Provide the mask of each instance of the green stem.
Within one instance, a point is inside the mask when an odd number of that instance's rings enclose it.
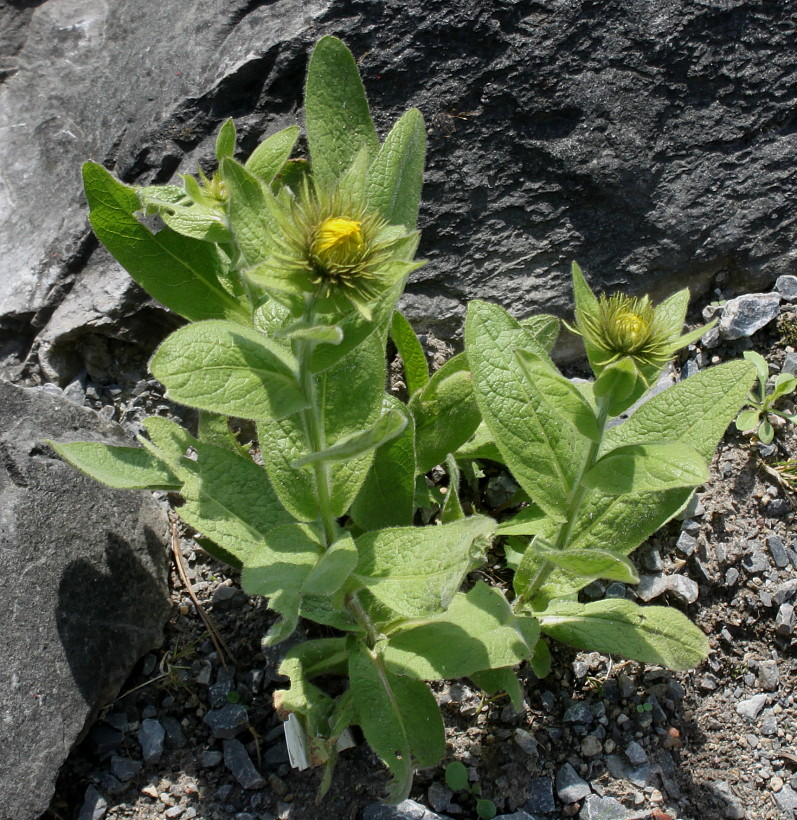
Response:
[[[557,550],[565,550],[569,546],[575,524],[585,497],[589,488],[583,484],[583,479],[586,474],[594,465],[597,460],[602,443],[608,418],[609,397],[598,398],[598,411],[597,418],[598,434],[597,439],[591,441],[589,449],[576,477],[569,497],[566,521],[562,524],[554,544]],[[515,612],[528,602],[540,589],[557,567],[549,561],[544,561],[524,592],[516,601],[514,606]]]

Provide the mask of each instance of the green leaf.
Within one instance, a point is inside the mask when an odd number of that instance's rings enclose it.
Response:
[[[300,323],[295,323],[274,335],[278,338],[312,341],[317,344],[324,344],[339,345],[343,340],[343,329],[338,325],[307,325]]]
[[[167,464],[174,471],[182,476],[184,470],[195,471],[197,467],[195,462],[184,459],[187,450],[197,444],[197,440],[181,426],[170,420],[156,416],[150,416],[144,420],[143,425],[149,437],[149,441],[143,438],[139,439],[143,445]]]
[[[493,696],[502,692],[508,695],[516,711],[520,711],[523,707],[523,692],[514,669],[509,667],[495,669],[483,670],[474,673],[469,676],[474,684],[489,695]]]
[[[453,453],[470,438],[477,428],[481,419],[473,394],[472,378],[466,359],[460,355],[446,362],[434,375],[421,391],[413,396],[408,405],[415,419],[417,472],[425,473],[444,460],[449,453]]]
[[[541,637],[535,645],[533,655],[529,662],[535,676],[539,679],[544,679],[550,674],[552,666],[552,660],[550,651],[545,640]]]
[[[626,357],[604,368],[596,380],[593,387],[593,393],[596,399],[608,397],[609,401],[608,413],[610,417],[618,416],[634,404],[639,397],[639,392],[646,389],[638,371],[632,359]]]
[[[370,452],[400,435],[407,424],[407,418],[399,410],[391,409],[377,419],[377,421],[366,430],[348,435],[334,444],[322,450],[304,455],[291,463],[293,469],[311,466],[320,462],[328,463],[333,462],[347,461]]]
[[[223,207],[219,204],[211,205],[207,199],[200,194],[198,201],[189,197],[184,189],[177,186],[148,186],[136,189],[141,203],[148,214],[154,212],[158,214],[168,226],[179,234],[209,242],[229,242],[231,238],[226,225],[226,219]],[[223,284],[226,277],[220,274],[219,279]],[[185,180],[193,178],[184,177]]]
[[[362,642],[353,640],[349,643],[349,679],[359,723],[370,746],[389,768],[394,777],[388,789],[388,802],[398,803],[408,796],[412,782],[413,767],[412,760],[412,749],[408,735],[405,716],[390,685],[395,679],[386,672],[380,659],[372,654]]]
[[[758,425],[760,418],[760,411],[756,410],[745,410],[740,413],[736,420],[735,425],[740,432],[750,431]]]
[[[755,351],[749,350],[742,353],[744,359],[750,362],[755,366],[758,379],[761,388],[762,396],[765,392],[766,386],[769,376],[769,367],[765,358],[760,354]]]
[[[497,808],[495,804],[492,800],[480,798],[476,800],[476,810],[478,817],[482,820],[493,820],[497,814]]]
[[[346,46],[337,37],[325,36],[317,43],[309,62],[305,92],[305,111],[307,135],[314,178],[323,186],[332,186],[341,174],[349,168],[361,147],[366,146],[372,157],[377,154],[379,143],[370,115],[364,89],[355,60]]]
[[[529,349],[531,340],[529,334],[499,306],[473,300],[469,305],[465,331],[467,357],[473,373],[475,396],[485,422],[512,474],[529,496],[553,518],[561,520],[566,516],[569,497],[577,474],[585,456],[586,442],[566,419],[549,404],[546,397],[526,376],[514,353],[518,349]],[[534,352],[543,359],[546,352],[541,348]]]
[[[289,159],[299,134],[299,126],[290,126],[267,138],[258,145],[246,161],[244,166],[246,170],[263,182],[271,183]]]
[[[274,702],[277,710],[291,712],[302,716],[308,732],[311,736],[317,736],[327,730],[327,719],[333,711],[334,704],[331,698],[310,682],[311,678],[326,671],[335,670],[339,662],[346,663],[345,638],[317,639],[303,642],[289,649],[279,667],[278,673],[290,679],[291,685],[288,690],[277,690],[274,695]]]
[[[434,696],[426,683],[410,678],[387,674],[399,711],[403,718],[405,730],[417,767],[426,768],[436,765],[445,754],[445,731],[440,711]]]
[[[335,365],[316,376],[316,389],[327,440],[337,441],[374,423],[380,415],[385,379],[385,360],[383,347],[378,334],[372,334],[355,350],[338,361]],[[259,423],[259,440],[269,445],[262,447],[264,462],[270,478],[283,504],[298,520],[314,520],[319,516],[318,495],[314,474],[304,469],[295,469],[290,464],[310,452],[310,445],[301,416],[295,415],[281,420],[265,419]],[[374,456],[373,450],[351,461],[333,462],[328,465],[331,486],[333,514],[340,517],[348,510],[366,478]]]
[[[584,476],[583,483],[588,487],[598,489],[607,494],[644,493],[684,487],[695,487],[708,481],[709,475],[705,460],[695,448],[681,442],[673,441],[659,443],[635,444],[618,447],[604,455]]]
[[[459,487],[461,478],[459,467],[454,457],[449,454],[446,458],[446,466],[449,478],[449,483],[440,512],[440,520],[443,524],[453,521],[459,520],[465,517],[459,496]]]
[[[110,487],[120,489],[130,489],[173,490],[180,489],[182,483],[164,463],[144,449],[137,447],[123,447],[91,442],[57,443],[48,439],[47,444],[71,465],[98,481]]]
[[[238,442],[229,425],[228,416],[206,411],[199,411],[198,437],[201,441],[219,446],[240,454],[245,451]]]
[[[426,143],[423,116],[417,109],[410,109],[397,122],[386,138],[371,166],[368,179],[368,198],[371,206],[376,208],[389,223],[402,225],[411,231],[416,227],[422,185]]]
[[[184,501],[178,512],[184,521],[241,562],[251,561],[268,552],[264,542],[276,527],[287,524],[291,519],[278,500],[263,469],[248,458],[224,448],[194,440],[193,445],[197,453],[197,460],[180,459],[184,467],[178,471],[184,483],[181,491]],[[152,436],[152,427],[148,424],[148,430]]]
[[[138,284],[159,302],[191,321],[218,318],[227,318],[246,323],[250,321],[249,311],[228,293],[219,280],[226,274],[227,262],[219,249],[212,244],[183,236],[167,228],[154,235],[134,217],[140,205],[136,190],[118,181],[100,165],[89,161],[83,165],[83,179],[90,210],[90,222],[98,238]]]
[[[615,654],[645,663],[661,665],[674,670],[692,669],[708,655],[709,646],[706,636],[680,612],[674,608],[656,607],[640,607],[625,599],[609,599],[583,604],[572,602],[556,602],[539,616],[543,631],[558,640],[581,649]]]
[[[331,596],[340,589],[356,567],[358,562],[357,548],[351,535],[346,534],[327,549],[322,555],[305,579],[302,588],[302,593],[324,596]]]
[[[356,539],[360,559],[356,572],[356,579],[367,588],[373,596],[400,616],[412,618],[433,615],[445,610],[474,562],[480,559],[495,525],[492,520],[481,515],[446,524],[429,527],[410,527],[392,528],[365,534]]]
[[[680,336],[685,321],[690,295],[688,288],[684,288],[671,296],[658,305],[655,310],[655,314],[658,321],[667,328],[669,337],[675,337]]]
[[[408,423],[401,434],[377,449],[369,472],[349,512],[356,523],[363,530],[374,530],[397,526],[409,526],[412,522],[414,507],[415,475],[415,441],[414,422],[406,407],[398,399],[385,395],[383,409],[393,409],[404,414]]]
[[[426,358],[422,347],[416,335],[409,322],[398,310],[393,312],[390,330],[390,336],[403,362],[407,391],[410,396],[423,389],[429,380],[429,373]]]
[[[793,392],[797,386],[797,377],[786,373],[780,373],[776,378],[773,386],[772,401]]]
[[[536,505],[533,504],[523,509],[512,518],[500,523],[498,527],[498,535],[535,535],[542,531],[546,526],[549,520],[545,513]]]
[[[226,156],[221,163],[221,171],[228,191],[227,210],[229,225],[245,264],[249,266],[257,265],[269,256],[271,251],[270,237],[273,232],[273,226],[266,200],[268,195],[260,180],[243,166],[231,158]]]
[[[768,418],[764,418],[760,424],[757,431],[757,435],[762,444],[770,444],[774,438],[774,429]]]
[[[593,441],[599,441],[601,436],[596,416],[592,408],[583,395],[570,381],[562,376],[549,362],[530,350],[518,349],[514,352],[522,371],[536,392],[540,394],[548,406],[548,412],[554,414],[558,413],[583,435]]]
[[[445,772],[445,778],[447,786],[454,792],[468,790],[469,784],[468,772],[464,764],[459,761],[453,761],[447,765]]]
[[[734,361],[699,372],[648,400],[624,423],[609,430],[605,438],[605,449],[648,441],[677,440],[696,449],[706,461],[710,459],[717,444],[745,401],[754,375],[754,367],[745,361]],[[605,548],[609,544],[613,553],[627,555],[680,510],[693,492],[692,488],[678,488],[659,492],[612,495],[594,489],[588,494],[573,528],[570,546],[578,549]],[[549,600],[576,592],[588,583],[584,579],[557,569],[543,586],[533,606],[544,608]],[[545,536],[550,539],[556,535],[557,525],[553,522]]]
[[[607,550],[596,549],[573,549],[557,550],[542,539],[536,538],[529,549],[534,551],[540,560],[545,560],[571,573],[591,579],[598,578],[635,584],[640,581],[634,564],[624,556],[615,554]]]
[[[530,334],[538,346],[542,348],[546,353],[550,354],[558,338],[561,326],[561,321],[555,316],[547,314],[538,314],[527,318],[519,320],[519,324]]]
[[[257,553],[246,558],[241,577],[242,587],[247,594],[269,597],[287,592],[294,592],[298,598],[299,591],[323,554],[323,549],[316,531],[310,525],[293,523],[273,528],[264,536],[262,546]]]
[[[236,130],[234,122],[230,117],[223,124],[217,136],[215,146],[215,155],[218,163],[221,163],[224,158],[233,156],[236,149]]]
[[[463,460],[486,459],[492,460],[503,464],[503,457],[493,439],[488,427],[481,421],[473,436],[454,453],[458,459]]]
[[[447,611],[416,626],[401,628],[389,637],[382,652],[389,671],[428,680],[465,677],[486,669],[513,666],[531,655],[539,630],[534,619],[516,618],[502,593],[480,581],[467,594],[456,594]]]
[[[150,365],[153,375],[167,387],[169,398],[180,403],[217,413],[251,419],[286,416],[308,405],[296,377],[297,364],[291,354],[257,331],[231,322],[207,321],[184,326],[168,337],[157,350]]]

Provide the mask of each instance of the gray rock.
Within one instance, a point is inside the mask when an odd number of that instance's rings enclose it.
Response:
[[[786,637],[792,634],[795,621],[795,613],[793,605],[783,603],[779,608],[776,617],[776,630],[777,634]]]
[[[234,704],[230,703],[218,709],[210,709],[203,718],[203,722],[210,727],[214,737],[218,739],[230,739],[235,737],[248,726],[248,712],[242,704]]]
[[[690,578],[678,574],[666,576],[666,587],[668,591],[672,593],[674,597],[686,604],[691,604],[698,600],[699,592],[699,588],[697,583]]]
[[[720,335],[718,327],[715,326],[707,330],[700,340],[700,345],[707,350],[717,347],[720,341]]]
[[[589,795],[585,801],[579,813],[579,820],[624,820],[630,815],[620,802],[611,797],[601,797],[597,795]]]
[[[107,801],[99,791],[93,786],[89,785],[86,790],[84,801],[78,816],[78,820],[103,820],[107,811]]]
[[[565,803],[575,803],[591,793],[591,789],[588,783],[580,777],[570,763],[566,763],[556,772],[555,785],[556,791],[560,800]]]
[[[797,578],[792,578],[777,587],[773,593],[773,602],[778,606],[791,600],[797,595]]]
[[[588,734],[581,740],[580,750],[583,757],[588,758],[594,757],[600,754],[603,750],[601,740],[596,735]]]
[[[714,789],[723,801],[723,817],[729,820],[743,820],[746,816],[744,808],[741,802],[731,789],[728,783],[724,781],[720,781],[713,784]]]
[[[797,301],[797,276],[787,274],[779,276],[775,283],[775,289],[784,300],[791,302]]]
[[[776,802],[784,812],[794,814],[797,810],[797,792],[790,784],[785,784],[775,795]]]
[[[621,599],[626,597],[626,585],[616,581],[609,584],[605,592],[605,598],[617,598]]]
[[[200,756],[200,765],[204,768],[212,768],[218,765],[223,760],[223,753],[216,750],[204,750]]]
[[[150,718],[142,721],[138,735],[138,739],[142,749],[143,758],[146,763],[153,763],[160,760],[163,752],[166,733],[164,728],[158,720]]]
[[[797,376],[797,353],[789,353],[785,356],[781,371],[781,372],[795,376]]]
[[[640,580],[638,585],[634,588],[634,592],[640,600],[647,602],[663,594],[667,588],[667,578],[662,574],[640,574]]]
[[[594,714],[587,704],[580,702],[574,702],[566,710],[563,717],[565,723],[588,725],[594,721]]]
[[[607,767],[614,778],[627,780],[640,788],[644,788],[649,783],[651,772],[651,766],[647,763],[643,763],[639,765],[631,764],[621,756],[616,754],[611,754],[606,757]]]
[[[718,326],[721,338],[730,340],[751,336],[778,316],[781,297],[778,293],[757,293],[744,295],[728,301],[725,306]]]
[[[737,714],[744,718],[751,720],[755,720],[765,706],[767,699],[767,694],[761,693],[739,702],[735,707]]]
[[[363,811],[363,820],[445,820],[441,816],[426,809],[423,805],[408,799],[394,806],[386,805],[382,803],[373,803],[365,807]]]
[[[290,762],[287,746],[284,738],[268,748],[263,756],[263,763],[265,767],[272,768],[278,768],[281,764]]]
[[[524,753],[530,756],[536,757],[538,754],[538,744],[533,734],[521,728],[516,728],[513,734],[514,740]]]
[[[598,271],[615,286],[662,293],[686,285],[705,290],[716,272],[725,266],[753,288],[790,271],[793,218],[788,208],[795,181],[789,132],[780,127],[790,114],[794,19],[772,7],[758,12],[665,0],[641,31],[618,2],[581,18],[569,3],[553,4],[542,17],[523,5],[437,9],[402,0],[352,6],[325,1],[254,5],[246,0],[216,0],[198,5],[171,0],[147,11],[119,0],[46,0],[12,5],[2,21],[9,34],[0,112],[2,191],[0,275],[0,312],[22,358],[42,319],[42,355],[62,379],[80,362],[80,344],[99,322],[105,335],[128,334],[142,295],[88,242],[77,168],[87,156],[111,166],[132,184],[167,179],[176,171],[192,171],[197,160],[211,156],[211,135],[231,112],[239,116],[245,152],[264,134],[289,124],[300,98],[306,53],[317,35],[331,30],[353,42],[381,131],[412,102],[429,114],[429,149],[421,253],[430,263],[413,277],[405,304],[412,320],[449,337],[460,328],[464,301],[474,296],[512,303],[519,314],[552,309],[561,313],[571,301],[566,261],[578,257],[597,285]],[[682,94],[682,61],[700,51],[710,52],[705,75],[709,96]],[[592,25],[594,39],[585,55],[571,48],[563,32]],[[745,49],[737,48],[739,13],[744,13]],[[148,311],[163,330],[163,313],[149,303]],[[451,100],[470,100],[468,112],[452,108]],[[172,32],[191,30],[192,37],[175,38]]]
[[[0,816],[24,820],[39,817],[48,807],[60,765],[102,707],[114,699],[138,658],[162,642],[162,629],[168,614],[166,523],[164,513],[147,494],[107,490],[60,460],[42,441],[50,437],[59,440],[91,439],[126,445],[132,443],[119,426],[100,421],[95,413],[42,391],[22,389],[0,381],[0,548],[5,562],[0,578],[0,621],[3,625],[0,699],[4,720],[0,722],[0,783]]]
[[[530,782],[530,791],[529,798],[523,809],[530,813],[548,814],[554,812],[556,809],[553,793],[553,784],[551,778],[547,777],[533,777]]]
[[[664,566],[659,550],[654,545],[645,545],[638,552],[643,568],[655,573],[659,573],[663,570]]]
[[[771,535],[766,538],[768,548],[776,567],[783,568],[789,565],[789,559],[782,540],[778,535]]]
[[[625,754],[629,761],[634,765],[642,765],[648,761],[648,757],[643,747],[636,741],[631,741],[627,746],[625,750]]]
[[[680,533],[676,543],[676,548],[684,555],[688,557],[694,552],[697,546],[697,539],[685,531]]]
[[[523,810],[519,810],[511,814],[507,814],[497,815],[493,820],[540,820],[537,816],[530,814]]]
[[[766,571],[770,569],[770,563],[765,553],[760,549],[753,548],[744,555],[741,562],[744,569],[751,574],[755,574]]]
[[[142,762],[125,757],[113,756],[110,761],[110,771],[112,775],[122,782],[126,782],[133,779],[140,771],[142,767]]]
[[[168,743],[170,747],[176,749],[183,748],[186,743],[186,738],[181,723],[174,716],[166,715],[160,721],[165,730]]]
[[[237,739],[224,740],[223,747],[224,761],[225,765],[242,787],[248,790],[261,788],[265,786],[267,781],[257,770],[243,744]]]
[[[445,785],[435,780],[429,787],[427,791],[427,797],[431,806],[434,810],[439,812],[447,809],[453,795],[452,790]]]
[[[779,685],[780,680],[778,667],[776,661],[772,660],[760,662],[758,670],[758,684],[764,691],[776,691]]]

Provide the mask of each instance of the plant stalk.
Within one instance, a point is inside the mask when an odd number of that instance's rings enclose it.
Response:
[[[598,408],[597,418],[598,434],[597,439],[590,442],[590,446],[578,473],[569,498],[567,518],[561,527],[554,543],[557,550],[565,550],[569,545],[573,530],[588,489],[583,483],[583,479],[586,474],[595,464],[602,444],[608,418],[609,402],[609,397],[602,397],[597,400]],[[523,607],[540,589],[557,567],[549,561],[544,561],[524,592],[516,600],[513,608],[516,612]]]

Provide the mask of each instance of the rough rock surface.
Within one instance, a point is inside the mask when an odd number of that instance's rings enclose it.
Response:
[[[93,413],[39,390],[28,390],[0,381],[0,549],[4,558],[0,577],[0,654],[4,660],[0,672],[0,817],[33,820],[47,809],[60,765],[81,733],[116,695],[137,659],[161,642],[163,626],[169,611],[166,581],[167,551],[164,544],[164,513],[147,495],[105,489],[58,459],[42,441],[45,437],[61,440],[91,439],[119,443],[130,442],[121,430]]]
[[[70,381],[80,365],[80,338],[88,334],[120,337],[149,347],[164,330],[150,315],[144,335],[130,324],[143,296],[115,274],[87,231],[78,167],[87,157],[104,163],[128,182],[162,182],[211,158],[212,135],[227,115],[239,120],[245,153],[264,135],[294,121],[299,111],[304,70],[312,42],[327,32],[344,37],[358,58],[382,133],[407,106],[419,106],[428,121],[430,138],[421,253],[430,263],[413,277],[404,306],[419,328],[449,338],[459,330],[466,298],[497,299],[522,315],[543,309],[563,313],[571,302],[566,267],[576,257],[595,283],[663,294],[685,284],[699,290],[720,270],[749,290],[794,272],[795,211],[788,206],[797,178],[794,162],[797,10],[768,0],[693,3],[615,0],[599,3],[464,0],[441,8],[415,0],[277,0],[212,0],[198,5],[169,0],[151,6],[112,0],[40,0],[0,7],[0,203],[0,330],[0,353],[12,354],[6,368],[38,351],[50,380]]]

